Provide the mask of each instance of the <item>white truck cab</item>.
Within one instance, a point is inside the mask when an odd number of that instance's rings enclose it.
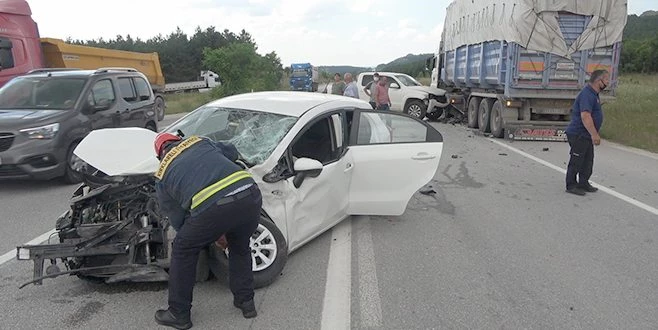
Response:
[[[386,72],[379,72],[380,77],[386,77],[389,88],[389,95],[391,102],[391,110],[398,111],[423,119],[426,116],[438,117],[443,112],[443,108],[448,106],[445,95],[446,91],[435,87],[425,86],[420,83],[412,77],[404,73]],[[357,84],[359,91],[359,98],[366,101],[371,99],[364,89],[369,89],[373,79],[374,72],[363,72],[358,75]]]

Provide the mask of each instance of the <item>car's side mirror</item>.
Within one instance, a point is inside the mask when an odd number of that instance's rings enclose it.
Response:
[[[299,188],[307,176],[308,177],[317,177],[322,171],[323,167],[322,163],[314,159],[306,158],[300,158],[295,161],[294,166],[295,176],[293,180],[293,183],[296,188]]]
[[[392,88],[396,89],[400,89],[400,85],[397,83],[391,83],[389,87]]]

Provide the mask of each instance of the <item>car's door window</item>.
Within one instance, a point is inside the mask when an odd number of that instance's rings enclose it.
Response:
[[[107,79],[98,81],[94,85],[88,98],[90,105],[108,105],[114,103],[116,97],[115,94],[114,88],[111,81]]]
[[[340,158],[343,148],[344,135],[342,122],[342,118],[340,114],[336,114],[331,116],[325,117],[318,120],[313,123],[299,136],[291,147],[292,155],[295,158],[309,158],[317,160],[324,164],[333,162]]]
[[[354,137],[352,143],[356,145],[366,145],[388,143],[418,143],[427,141],[429,131],[426,125],[411,117],[399,114],[382,112],[360,112],[358,119],[358,123],[355,139]]]
[[[137,99],[137,97],[133,87],[132,80],[131,78],[127,77],[125,78],[119,78],[118,81],[119,90],[122,98],[126,101],[129,102],[135,102]]]
[[[138,100],[142,101],[147,100],[150,98],[151,94],[151,90],[148,84],[143,78],[139,77],[134,77],[133,79],[137,93]]]

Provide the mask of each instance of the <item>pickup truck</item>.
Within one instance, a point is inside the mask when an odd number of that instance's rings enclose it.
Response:
[[[389,95],[391,102],[391,110],[400,111],[409,115],[422,119],[426,117],[433,119],[440,117],[445,107],[450,106],[446,99],[446,91],[436,87],[424,86],[412,77],[403,73],[385,72],[379,72],[380,77],[387,77],[387,82],[389,86]],[[365,89],[369,89],[373,79],[374,72],[363,72],[358,75],[357,84],[359,91],[359,98],[366,101],[370,100],[369,95],[365,93]]]

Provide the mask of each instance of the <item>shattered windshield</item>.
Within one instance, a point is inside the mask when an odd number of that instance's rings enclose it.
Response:
[[[71,109],[77,101],[86,82],[86,79],[82,78],[27,77],[21,77],[11,81],[0,90],[0,108],[9,109],[33,109],[66,110]]]
[[[215,141],[233,143],[245,161],[252,166],[264,162],[278,145],[281,140],[294,124],[298,118],[282,115],[250,110],[207,106],[199,109],[168,128],[167,132],[173,133],[180,129],[186,136],[196,135],[208,137]]]

